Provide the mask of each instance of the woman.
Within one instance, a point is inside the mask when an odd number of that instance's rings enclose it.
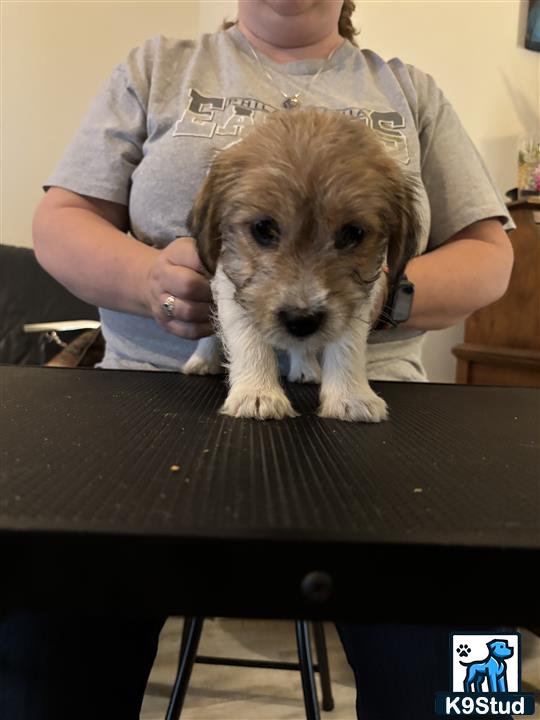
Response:
[[[267,112],[297,105],[317,105],[344,112],[373,127],[392,155],[422,180],[421,205],[423,223],[418,256],[408,264],[407,275],[417,288],[409,320],[397,328],[373,331],[368,358],[371,379],[425,380],[420,354],[423,332],[450,326],[505,293],[512,265],[512,251],[503,224],[509,222],[506,210],[452,108],[430,77],[396,60],[387,64],[374,53],[355,48],[351,0],[239,0],[237,24],[194,42],[150,40],[115,70],[65,157],[46,184],[49,188],[34,217],[35,252],[45,268],[77,295],[100,307],[107,346],[103,367],[178,369],[193,351],[193,341],[210,333],[210,289],[191,238],[186,237],[185,219],[213,151],[235,141]],[[38,618],[12,617],[0,625],[0,715],[16,720],[72,717],[72,705],[84,698],[76,717],[104,717],[94,690],[95,668],[100,668],[100,682],[112,692],[115,720],[137,718],[147,676],[151,667],[163,618],[144,620]],[[356,677],[358,690],[357,713],[364,720],[422,720],[433,717],[434,692],[447,687],[447,628],[389,628],[339,624],[338,629]]]
[[[374,127],[391,153],[424,180],[422,207],[425,222],[418,251],[434,250],[411,261],[406,273],[416,288],[411,318],[402,329],[372,333],[370,376],[380,379],[425,379],[420,357],[422,331],[451,326],[476,309],[497,299],[506,289],[512,262],[511,246],[501,224],[507,215],[456,115],[430,77],[397,61],[388,64],[369,51],[361,52],[338,33],[341,3],[318,0],[248,0],[240,2],[238,25],[192,44],[154,39],[135,52],[113,74],[67,154],[46,184],[52,186],[37,211],[34,224],[36,254],[44,267],[80,297],[103,308],[102,319],[107,345],[104,367],[153,367],[178,369],[191,353],[194,344],[176,338],[196,339],[211,332],[208,316],[210,292],[191,239],[186,239],[186,217],[214,150],[229,145],[267,112],[282,107],[283,95],[299,93],[301,103],[339,109]],[[348,2],[341,27],[353,40]],[[176,297],[170,319],[162,307],[168,296]],[[124,233],[129,226],[136,239]]]

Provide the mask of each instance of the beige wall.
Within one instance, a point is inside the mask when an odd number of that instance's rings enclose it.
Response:
[[[2,2],[2,242],[30,246],[31,213],[40,197],[40,184],[54,164],[77,127],[95,93],[114,65],[134,46],[156,34],[185,37],[215,30],[223,18],[235,16],[236,3],[232,0],[184,0],[180,2],[113,2]],[[539,90],[539,55],[522,48],[526,3],[515,0],[422,1],[410,0],[357,0],[356,24],[362,31],[358,42],[388,58],[398,56],[432,74],[448,96],[482,154],[501,191],[516,185],[516,146],[519,133],[538,126]],[[431,380],[453,380],[454,364],[449,348],[462,337],[462,327],[428,335],[425,356]]]
[[[129,50],[148,38],[160,34],[190,38],[198,33],[200,7],[198,1],[166,2],[139,2],[107,0],[103,2],[58,2],[38,1],[6,2],[2,2],[2,214],[1,237],[3,243],[31,246],[31,218],[33,210],[41,196],[41,183],[52,169],[76,130],[99,87],[117,63],[124,59]]]

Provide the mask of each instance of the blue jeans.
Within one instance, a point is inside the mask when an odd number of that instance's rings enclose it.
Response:
[[[166,618],[84,617],[21,613],[0,619],[0,719],[5,720],[135,720],[139,715],[146,684],[157,650],[159,634]]]
[[[434,712],[435,694],[439,691],[450,691],[449,656],[449,635],[453,629],[444,626],[364,625],[337,623],[337,628],[349,662],[354,672],[357,690],[356,715],[362,720],[432,720],[439,717]],[[498,720],[512,720],[507,716],[498,715]],[[491,720],[493,716],[481,716]]]
[[[0,719],[9,720],[136,720],[139,716],[146,683],[157,651],[159,632],[167,618],[90,617],[20,613],[0,618]],[[339,623],[337,628],[357,682],[357,713],[360,720],[434,720],[434,700],[436,691],[449,689],[448,664],[448,628],[404,626],[373,626]]]

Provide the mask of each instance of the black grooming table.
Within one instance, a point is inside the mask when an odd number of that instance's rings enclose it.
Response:
[[[540,390],[427,384],[375,383],[374,387],[389,403],[391,419],[383,424],[349,424],[317,417],[317,387],[292,385],[287,389],[301,417],[285,421],[234,420],[217,414],[226,392],[222,378],[185,377],[178,374],[18,367],[0,367],[1,409],[0,472],[0,606],[4,609],[19,607],[151,611],[210,616],[347,618],[374,621],[539,624],[540,610],[533,584],[540,562]]]

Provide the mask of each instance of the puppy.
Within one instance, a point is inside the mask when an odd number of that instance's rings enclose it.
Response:
[[[349,421],[377,422],[387,418],[386,402],[372,391],[366,378],[366,345],[372,309],[386,281],[383,270],[388,267],[389,282],[398,276],[415,251],[419,222],[415,209],[415,184],[387,153],[371,129],[334,111],[311,109],[275,112],[241,141],[218,154],[195,201],[188,220],[188,229],[195,238],[202,263],[213,277],[211,285],[217,309],[217,331],[224,348],[229,374],[229,393],[221,412],[236,417],[275,419],[296,415],[279,381],[275,349],[287,350],[290,356],[289,381],[321,382],[319,415]],[[203,339],[182,371],[200,374],[220,372],[219,345],[214,337]]]

